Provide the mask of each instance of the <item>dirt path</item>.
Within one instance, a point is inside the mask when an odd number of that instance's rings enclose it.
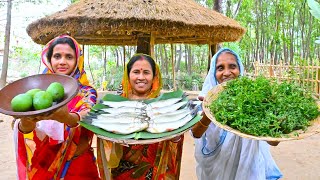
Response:
[[[280,168],[284,175],[283,180],[320,180],[320,135],[315,135],[306,139],[297,141],[292,141],[280,143],[277,147],[272,147],[271,150],[275,160]],[[0,175],[1,173],[0,180],[12,180],[16,179],[15,173],[15,169],[14,150],[12,134],[11,125],[10,123],[12,119],[11,117],[0,114]],[[194,145],[192,137],[190,137],[189,133],[185,133],[185,140],[182,161],[181,174],[180,179],[185,180],[196,180],[195,169],[195,161],[193,157],[194,153]]]
[[[11,122],[13,118],[0,114],[0,171],[1,177],[0,175],[0,180],[12,180],[16,179],[15,170],[16,172],[15,163],[14,148],[13,137],[13,133],[11,129]]]

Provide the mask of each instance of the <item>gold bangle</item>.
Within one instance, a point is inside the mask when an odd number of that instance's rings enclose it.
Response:
[[[204,127],[209,127],[209,125],[204,125],[201,121],[200,119],[199,123]]]

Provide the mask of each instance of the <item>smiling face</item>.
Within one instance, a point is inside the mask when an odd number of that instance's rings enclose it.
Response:
[[[146,97],[149,91],[151,90],[153,78],[154,76],[151,65],[150,64],[147,60],[143,59],[142,59],[135,61],[129,73],[129,81],[133,91],[133,95],[140,97]]]
[[[233,54],[226,52],[224,52],[219,55],[219,56],[216,63],[216,78],[218,82],[219,83],[220,83],[233,79],[237,78],[240,74],[240,69],[235,56]]]
[[[54,72],[58,74],[69,75],[72,73],[75,68],[76,64],[76,56],[75,52],[69,45],[69,44],[64,43],[66,44],[57,44],[53,49],[53,51],[51,59],[51,65]]]

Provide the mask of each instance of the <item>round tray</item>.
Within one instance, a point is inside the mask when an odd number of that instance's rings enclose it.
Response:
[[[257,140],[272,141],[279,142],[283,141],[296,140],[303,139],[310,136],[314,135],[320,132],[320,117],[317,118],[311,121],[311,124],[307,128],[305,131],[301,130],[296,130],[288,134],[284,134],[282,137],[278,137],[278,138],[273,137],[255,136],[243,133],[226,125],[224,125],[219,122],[215,119],[214,114],[210,111],[209,107],[214,100],[218,98],[219,93],[225,89],[223,88],[227,85],[224,83],[216,86],[209,91],[204,100],[202,105],[203,109],[203,110],[208,118],[217,126],[225,130],[235,134],[241,137],[246,138]],[[319,101],[317,101],[319,109],[320,109],[320,106]]]
[[[77,80],[72,77],[66,75],[52,74],[37,74],[39,75],[34,75],[23,78],[13,82],[9,84],[0,90],[0,97],[1,101],[0,106],[0,113],[12,116],[16,118],[28,116],[33,116],[45,114],[48,114],[57,109],[68,103],[78,92],[79,88]],[[32,111],[22,112],[14,112],[11,107],[11,102],[12,98],[19,94],[24,93],[31,89],[37,88],[45,90],[52,82],[58,82],[62,84],[64,88],[65,92],[64,97],[62,101],[46,109]]]

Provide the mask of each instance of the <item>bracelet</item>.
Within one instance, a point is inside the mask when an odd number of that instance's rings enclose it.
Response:
[[[209,127],[209,125],[204,125],[201,121],[200,119],[199,124],[200,122],[201,126],[205,127]]]
[[[178,140],[173,140],[175,141],[171,140],[171,142],[176,143],[178,143],[181,139],[181,135]]]
[[[78,121],[81,121],[81,116],[79,112],[71,112],[69,113],[76,114],[78,118]],[[71,126],[68,124],[66,124],[67,127],[72,128],[76,128],[80,125],[77,121],[77,125],[75,126]]]
[[[81,116],[79,112],[69,112],[75,114],[78,116],[78,121],[81,121]]]

